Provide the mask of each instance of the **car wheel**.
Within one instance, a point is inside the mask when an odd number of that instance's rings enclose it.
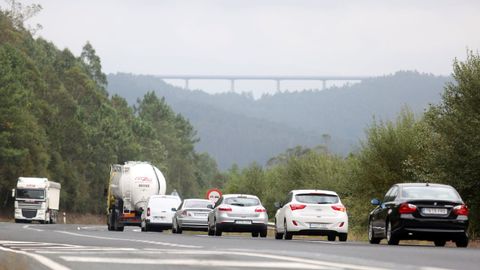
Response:
[[[284,239],[287,240],[292,240],[293,236],[293,234],[289,232],[288,232],[286,219],[284,222]]]
[[[445,246],[446,242],[446,240],[434,240],[434,245],[440,247],[441,247]]]
[[[344,242],[346,242],[348,237],[348,234],[346,233],[339,233],[339,241]]]
[[[469,240],[467,235],[466,235],[464,236],[463,236],[457,239],[456,240],[455,242],[457,247],[459,247],[464,248],[468,246]]]
[[[268,230],[266,229],[260,232],[260,237],[262,238],[266,238],[268,233]]]
[[[218,228],[216,223],[215,222],[215,226],[214,233],[215,231],[215,236],[222,236],[222,231]]]
[[[328,241],[335,241],[336,237],[336,235],[334,234],[329,234],[327,237]]]
[[[283,234],[284,236],[283,232],[278,232],[277,229],[278,231],[277,226],[277,220],[275,220],[275,239],[279,240],[282,239],[283,239]]]
[[[182,234],[183,230],[178,224],[177,222],[176,233],[178,234]]]
[[[369,243],[374,244],[379,244],[381,240],[381,238],[378,238],[374,236],[373,224],[371,220],[369,221],[368,230],[368,237]]]
[[[389,220],[386,227],[386,233],[387,241],[388,245],[398,245],[399,243],[399,239],[396,237],[395,236],[393,232],[392,233],[392,228],[391,223]]]
[[[252,237],[258,237],[259,236],[259,232],[252,232],[251,235],[252,233]]]
[[[214,229],[209,226],[211,225],[208,225],[208,235],[210,236],[214,236],[215,235],[215,231],[213,230]]]
[[[177,227],[176,221],[173,221],[172,226],[172,233],[175,234],[179,232],[177,232],[177,228],[176,225]]]

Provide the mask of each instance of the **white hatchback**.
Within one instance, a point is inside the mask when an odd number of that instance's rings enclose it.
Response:
[[[348,234],[348,218],[346,210],[337,193],[325,190],[292,190],[288,195],[284,204],[276,202],[275,205],[278,209],[275,216],[275,239],[281,239],[291,240],[294,235],[326,235],[329,241],[335,241],[336,237],[341,241],[346,241]]]

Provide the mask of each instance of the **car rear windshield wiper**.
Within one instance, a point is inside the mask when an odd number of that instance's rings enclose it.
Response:
[[[240,206],[246,206],[244,204],[240,203],[231,203],[231,205]]]

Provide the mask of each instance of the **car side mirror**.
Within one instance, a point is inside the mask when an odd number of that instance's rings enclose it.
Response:
[[[15,198],[15,189],[12,189],[12,195],[11,193],[12,198]]]
[[[279,208],[283,207],[282,203],[280,202],[274,202],[274,206],[277,208]]]
[[[175,211],[174,212],[178,210],[175,208],[171,208],[171,211]]]
[[[375,206],[381,205],[381,201],[375,198],[371,200],[371,204]]]

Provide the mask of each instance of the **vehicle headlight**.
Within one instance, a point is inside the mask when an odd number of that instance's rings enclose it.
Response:
[[[41,207],[43,209],[47,208],[46,207],[46,203],[44,202],[42,202]]]

